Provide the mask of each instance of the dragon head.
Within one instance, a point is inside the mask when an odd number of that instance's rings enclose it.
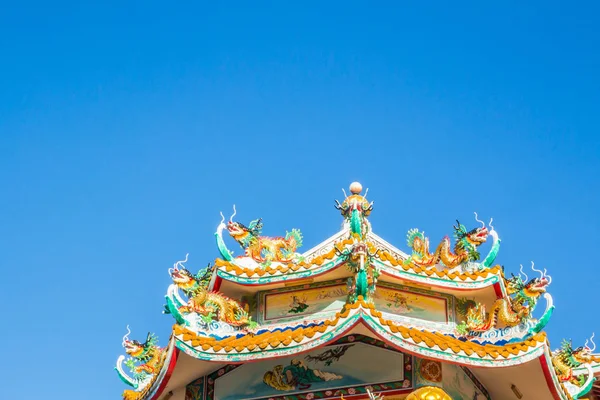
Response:
[[[596,345],[593,339],[594,339],[595,333],[593,333],[589,340],[588,338],[583,346],[578,348],[573,351],[573,355],[576,360],[582,363],[588,363],[592,361],[593,357],[592,355],[596,348]],[[592,347],[588,346],[589,341],[590,343],[591,341]]]
[[[455,234],[457,240],[460,241],[465,240],[469,243],[474,246],[478,246],[486,242],[489,233],[488,228],[484,226],[475,228],[469,231],[467,231],[466,227],[457,220],[457,225],[454,226]]]
[[[128,338],[128,337],[131,332],[128,325],[127,327],[128,332],[123,338],[122,344],[127,354],[134,358],[143,358],[150,350],[155,345],[154,340],[151,334],[152,333],[148,333],[146,341],[142,343],[136,340],[132,340]]]
[[[576,367],[582,364],[589,363],[593,361],[593,352],[597,349],[593,339],[595,334],[592,334],[591,338],[586,340],[585,345],[573,349],[571,341],[564,340],[561,347],[558,351],[559,356],[565,360],[570,367]],[[591,340],[592,347],[588,346],[588,344]]]
[[[367,189],[364,196],[360,194],[362,190],[362,184],[355,182],[350,185],[351,196],[347,196],[344,190],[345,200],[341,203],[336,200],[335,208],[339,210],[346,219],[350,219],[353,210],[357,210],[362,216],[367,217],[369,216],[373,208],[373,202],[368,202],[366,198],[369,189]]]
[[[248,227],[243,224],[239,222],[234,222],[233,219],[237,212],[234,205],[234,213],[230,218],[227,224],[227,229],[230,235],[243,247],[248,247],[253,239],[254,240],[260,236],[263,225],[262,222],[262,218],[255,220],[251,221]]]
[[[174,283],[181,288],[184,289],[188,288],[192,286],[196,283],[196,278],[191,272],[181,266],[178,268],[169,269],[169,272]]]
[[[533,262],[532,265],[532,270],[539,273],[541,276],[529,279],[527,275],[523,270],[523,266],[521,265],[519,276],[512,275],[512,278],[506,280],[507,286],[508,293],[515,293],[521,291],[528,297],[537,297],[546,292],[548,287],[552,281],[552,277],[548,275],[546,270],[543,271],[535,269]]]

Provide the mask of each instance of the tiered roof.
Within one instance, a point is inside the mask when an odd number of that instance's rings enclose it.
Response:
[[[492,381],[493,368],[510,366],[515,379],[523,374],[537,376],[545,382],[545,388],[523,386],[520,390],[537,398],[576,399],[592,388],[594,372],[600,371],[600,355],[592,355],[593,349],[587,346],[575,349],[567,345],[553,353],[543,330],[553,312],[552,298],[546,291],[552,280],[545,270],[531,269],[540,276],[530,280],[521,268],[519,276],[506,277],[503,268],[493,264],[500,248],[500,240],[491,223],[471,230],[456,222],[454,248],[447,237],[431,252],[425,234],[415,229],[408,231],[408,245],[412,251],[410,255],[394,247],[373,233],[368,218],[374,204],[367,201],[360,184],[351,184],[351,195],[337,205],[345,221],[341,231],[304,254],[297,253],[303,238],[298,230],[292,230],[283,237],[273,238],[261,236],[262,220],[255,220],[246,226],[233,220],[235,212],[227,223],[223,217],[216,232],[217,246],[221,255],[211,267],[195,275],[186,269],[183,261],[176,263],[170,271],[173,281],[166,292],[167,310],[176,320],[168,346],[160,351],[160,356],[148,357],[152,343],[123,344],[131,359],[127,364],[120,358],[117,367],[120,377],[133,388],[124,393],[126,399],[158,399],[164,392],[188,383],[169,380],[181,358],[195,359],[199,371],[210,372],[222,365],[279,357],[309,351],[354,333],[370,336],[406,353],[469,367],[482,382]],[[311,288],[333,287],[341,308],[302,315],[302,302],[298,303],[298,317],[266,319],[266,295],[260,295],[260,308],[254,304],[258,293],[276,293],[290,289],[299,290]],[[447,305],[446,319],[436,321],[399,315],[382,306],[378,291],[431,293]],[[236,257],[226,244],[225,231],[244,249],[244,254]],[[539,318],[533,318],[533,310],[541,298],[546,299],[546,309]],[[490,238],[492,243],[486,256],[479,255],[479,247]],[[131,366],[134,376],[126,374],[122,365]],[[495,395],[504,398],[507,389],[499,388]],[[502,378],[495,377],[498,388]],[[565,369],[562,360],[569,359]]]

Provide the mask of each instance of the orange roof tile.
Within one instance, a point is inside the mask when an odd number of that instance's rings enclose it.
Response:
[[[392,332],[400,335],[405,339],[411,339],[417,344],[424,343],[428,348],[437,347],[444,351],[448,349],[455,353],[463,352],[469,356],[475,355],[480,358],[488,356],[494,359],[501,357],[506,359],[534,347],[539,343],[546,341],[546,334],[542,332],[524,341],[500,346],[488,344],[482,345],[473,342],[465,341],[437,332],[429,332],[400,325],[392,321],[383,318],[381,312],[377,311],[372,304],[368,304],[361,299],[354,304],[348,305],[332,319],[324,320],[320,326],[302,327],[273,332],[265,332],[255,335],[250,333],[238,338],[234,336],[222,339],[200,336],[188,329],[179,325],[174,326],[173,331],[176,336],[182,336],[183,341],[190,341],[193,347],[201,347],[203,351],[210,351],[241,352],[245,350],[252,351],[264,350],[268,347],[276,348],[281,345],[288,346],[293,342],[300,343],[306,337],[310,338],[319,333],[323,333],[331,326],[336,326],[341,319],[347,318],[351,310],[361,307],[370,312],[371,316],[378,319],[381,326],[386,327]]]

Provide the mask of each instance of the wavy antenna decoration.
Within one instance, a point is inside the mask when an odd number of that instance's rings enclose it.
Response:
[[[235,217],[236,213],[237,213],[235,203],[233,206],[233,211],[234,211],[229,220],[229,222],[233,222],[233,217]]]
[[[482,221],[478,219],[478,215],[477,212],[474,212],[475,216],[475,220],[480,223],[482,224],[482,228],[485,228],[485,223]]]
[[[535,269],[533,260],[531,263],[532,265],[531,264],[531,269],[535,272],[539,273],[540,274],[540,278],[543,278],[544,276],[543,272],[540,270]]]
[[[552,282],[552,277],[549,275],[547,275],[547,269],[545,268],[543,272],[543,276],[547,278],[548,280],[548,284],[549,286]]]
[[[122,346],[124,347],[126,343],[128,340],[128,336],[130,335],[131,331],[129,327],[129,325],[127,325],[126,328],[128,332],[124,336],[122,340]]]
[[[527,275],[523,270],[523,266],[524,265],[520,264],[520,274],[521,274],[525,276],[525,280],[524,278],[523,282],[527,282],[529,279]]]
[[[188,260],[189,253],[186,253],[185,259],[180,261],[178,261],[173,264],[173,268],[169,268],[168,271],[170,277],[172,273],[172,271],[176,271],[180,268],[179,267],[185,268],[185,266],[183,264],[187,262]]]
[[[594,352],[596,348],[596,345],[594,341],[595,331],[590,338],[586,340],[584,347],[588,348],[591,351],[589,352]],[[588,342],[591,342],[593,346],[592,348],[588,347]]]

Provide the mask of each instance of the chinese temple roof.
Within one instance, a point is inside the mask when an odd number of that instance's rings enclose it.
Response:
[[[293,229],[281,237],[262,236],[262,219],[253,220],[247,226],[234,220],[236,209],[227,223],[223,216],[215,235],[220,256],[211,267],[194,274],[185,268],[186,260],[177,262],[169,271],[173,282],[167,289],[165,312],[176,320],[168,347],[159,348],[150,334],[144,343],[123,338],[123,346],[130,359],[120,356],[116,369],[122,380],[133,388],[124,392],[125,399],[157,399],[169,385],[170,377],[184,355],[207,367],[280,357],[309,351],[333,342],[344,335],[357,334],[370,336],[406,353],[469,367],[485,380],[492,368],[506,367],[516,375],[523,371],[543,377],[549,395],[556,399],[575,399],[589,391],[600,368],[600,356],[591,355],[596,346],[573,348],[568,342],[553,353],[543,330],[555,309],[547,289],[552,281],[546,270],[531,268],[536,277],[529,279],[522,266],[517,276],[506,277],[504,268],[494,264],[500,248],[500,238],[490,222],[487,226],[475,216],[481,226],[469,230],[458,221],[454,227],[454,246],[447,236],[431,251],[428,237],[416,229],[409,230],[407,236],[408,254],[394,247],[373,233],[368,218],[373,209],[359,183],[353,183],[343,202],[335,204],[345,221],[342,230],[303,254],[296,252],[304,240],[299,230]],[[425,296],[439,302],[439,315],[434,318],[403,315],[381,302],[384,291],[402,311],[404,293]],[[272,299],[280,295],[291,296],[293,313],[284,317],[269,315]],[[318,299],[332,299],[322,312],[305,313],[307,291],[326,293]],[[243,254],[236,256],[227,246],[224,231],[242,247]],[[545,299],[545,309],[537,319],[532,313],[540,299]],[[486,255],[480,254],[479,249],[488,239],[492,242]],[[125,373],[124,366],[130,367],[132,374]]]

